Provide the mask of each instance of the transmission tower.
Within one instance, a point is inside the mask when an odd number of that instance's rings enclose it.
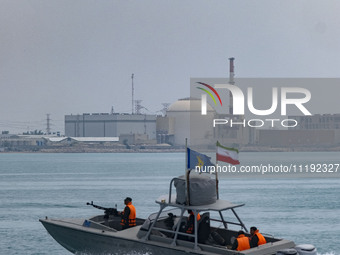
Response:
[[[141,104],[142,100],[136,100],[134,101],[135,103],[135,114],[141,114],[141,109],[143,109],[143,106]]]
[[[162,103],[163,107],[161,111],[163,116],[165,116],[168,109],[170,105],[170,103]]]

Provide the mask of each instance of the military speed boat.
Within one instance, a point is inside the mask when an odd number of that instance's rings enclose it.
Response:
[[[176,196],[171,194],[173,184],[180,180],[180,178],[174,178],[170,183],[169,194],[160,197],[155,201],[160,207],[159,211],[151,214],[147,219],[136,218],[136,226],[123,230],[120,224],[121,217],[116,214],[108,214],[106,209],[106,215],[99,215],[85,219],[51,219],[47,217],[39,220],[52,237],[61,245],[72,253],[91,254],[188,254],[212,255],[219,254],[242,254],[265,255],[273,254],[278,255],[317,255],[316,248],[312,245],[307,244],[295,246],[295,242],[271,236],[263,235],[268,243],[242,251],[236,251],[231,249],[233,242],[237,236],[238,230],[242,229],[250,236],[246,227],[236,212],[237,209],[245,204],[234,204],[228,201],[219,199],[213,200],[212,203],[195,205],[191,203],[180,203],[179,189]],[[187,233],[183,228],[187,219],[187,210],[191,210],[195,218],[194,233]],[[200,220],[196,219],[200,213]],[[234,225],[237,229],[231,229]]]

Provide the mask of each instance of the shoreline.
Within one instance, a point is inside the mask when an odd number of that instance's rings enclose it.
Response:
[[[185,147],[179,147],[171,146],[167,147],[161,146],[132,146],[129,148],[116,147],[108,146],[88,145],[86,146],[82,145],[80,146],[55,146],[33,147],[26,147],[4,148],[0,153],[1,154],[26,153],[185,153]],[[249,146],[238,149],[241,152],[335,152],[340,151],[340,147],[298,147],[294,148],[274,147]],[[210,152],[214,152],[214,150],[207,150]]]

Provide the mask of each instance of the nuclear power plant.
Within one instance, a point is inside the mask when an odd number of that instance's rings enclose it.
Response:
[[[43,135],[23,136],[4,134],[0,135],[0,151],[6,151],[5,147],[25,146],[30,147],[61,143],[69,144],[73,142],[82,143],[110,144],[123,145],[136,145],[142,147],[147,146],[157,148],[161,145],[170,146],[174,148],[184,148],[187,139],[190,146],[213,148],[217,140],[222,144],[250,151],[283,149],[284,150],[292,150],[318,148],[340,148],[340,114],[318,114],[311,116],[288,116],[288,119],[295,121],[298,125],[281,129],[264,127],[259,128],[254,126],[258,120],[251,122],[253,126],[241,124],[250,122],[242,115],[234,115],[233,102],[233,95],[231,90],[224,96],[227,102],[224,106],[227,113],[217,112],[208,102],[204,107],[204,116],[203,113],[203,97],[187,97],[179,99],[171,104],[163,103],[162,114],[145,114],[141,111],[146,108],[142,106],[141,100],[135,100],[134,87],[134,73],[131,78],[131,90],[132,94],[131,107],[131,113],[115,113],[112,106],[111,113],[86,113],[65,115],[65,136],[54,138]],[[235,71],[234,64],[235,58],[229,58],[229,84],[237,86],[240,80],[234,81]],[[238,123],[236,125],[211,125],[217,121]],[[50,131],[49,122],[50,118],[48,113],[47,118],[47,136]]]
[[[166,107],[163,115],[141,114],[141,109],[140,100],[134,100],[134,77],[133,73],[131,77],[132,93],[132,109],[131,114],[123,113],[93,113],[73,114],[65,116],[65,136],[70,137],[118,137],[122,140],[150,144],[154,144],[167,143],[176,146],[181,146],[185,145],[185,139],[188,138],[191,145],[199,145],[215,143],[219,135],[227,144],[243,144],[247,143],[244,132],[242,128],[235,128],[228,130],[220,126],[217,133],[213,128],[211,124],[214,118],[224,118],[229,116],[218,116],[214,109],[208,104],[207,114],[203,122],[193,127],[193,119],[201,117],[201,100],[198,98],[182,98]],[[234,58],[230,58],[230,84],[234,84]],[[230,93],[230,110],[229,118],[232,114],[232,96]]]
[[[238,125],[231,126],[223,125],[211,126],[215,119],[232,121],[236,123],[246,123],[244,115],[233,115],[233,95],[229,90],[229,98],[228,113],[221,114],[216,112],[211,105],[207,104],[206,114],[203,121],[201,114],[201,98],[182,98],[171,104],[164,104],[163,115],[141,114],[141,100],[134,100],[134,74],[131,78],[132,91],[131,114],[123,113],[87,113],[65,116],[65,136],[70,137],[114,137],[121,142],[125,141],[131,144],[169,144],[175,146],[184,146],[187,138],[191,146],[200,146],[210,144],[215,144],[217,140],[226,145],[240,148],[253,146],[276,147],[317,146],[332,146],[340,144],[340,114],[331,115],[299,116],[290,116],[289,119],[296,120],[301,124],[287,129],[263,128],[259,129],[253,127]],[[234,79],[235,75],[234,58],[229,58],[229,84],[237,86]]]

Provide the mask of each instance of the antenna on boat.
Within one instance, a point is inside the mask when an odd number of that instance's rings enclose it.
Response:
[[[185,138],[185,149],[186,153],[185,166],[186,182],[186,201],[187,205],[190,205],[190,188],[189,181],[190,169],[188,169],[188,151],[187,140],[189,139]]]
[[[215,171],[216,187],[216,194],[218,200],[219,198],[219,188],[218,184],[219,184],[218,176],[218,172],[217,170]],[[216,145],[216,154],[215,152],[216,158],[216,168],[217,168],[218,161],[217,154],[217,142]]]

